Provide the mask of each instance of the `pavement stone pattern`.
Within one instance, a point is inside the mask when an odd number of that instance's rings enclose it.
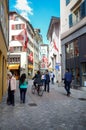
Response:
[[[36,94],[33,95],[31,92],[31,88],[32,82],[33,81],[29,80],[29,84],[26,97],[26,103],[24,104],[20,104],[19,90],[17,87],[17,90],[15,94],[15,106],[8,106],[6,103],[6,101],[7,95],[4,96],[2,101],[0,104],[0,130],[86,130],[86,100],[79,100],[79,98],[83,98],[86,99],[86,92],[77,90],[71,90],[71,96],[69,97],[66,96],[66,92],[62,86],[58,87],[58,85],[56,84],[52,85],[51,83],[50,87],[50,93],[46,92],[45,91],[42,97],[41,97]],[[31,107],[31,104],[35,104],[37,105],[32,105]],[[17,85],[18,87],[18,82]]]

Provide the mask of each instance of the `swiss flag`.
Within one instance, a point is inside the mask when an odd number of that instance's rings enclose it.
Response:
[[[33,53],[31,52],[28,57],[29,61],[32,62],[33,62]]]
[[[25,31],[24,40],[24,47],[27,48],[28,39],[27,34],[26,28],[24,31]]]
[[[21,41],[23,46],[24,46],[25,50],[27,47],[28,40],[27,33],[26,29],[23,30],[23,31],[19,33],[16,37],[16,40]]]
[[[48,63],[48,60],[46,56],[43,56],[42,61],[46,63],[47,61]]]
[[[53,45],[55,50],[58,51],[59,51],[56,45],[56,43],[54,39],[53,41]]]

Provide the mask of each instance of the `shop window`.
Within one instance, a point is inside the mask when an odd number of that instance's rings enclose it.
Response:
[[[79,67],[76,67],[75,70],[76,74],[75,72],[75,76],[76,84],[79,85],[80,83],[80,72]]]
[[[69,43],[71,44],[67,44],[66,47],[66,58],[69,59],[73,57],[74,57],[74,48],[73,43]]]
[[[69,46],[69,48],[70,58],[74,57],[74,47],[72,42]]]
[[[69,59],[69,44],[68,44],[64,47],[66,47],[66,58]]]
[[[75,40],[74,43],[74,56],[79,56],[79,49],[78,44],[78,40]]]

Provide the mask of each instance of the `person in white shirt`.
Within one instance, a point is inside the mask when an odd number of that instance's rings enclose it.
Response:
[[[9,72],[8,72],[7,76],[8,74],[8,96],[7,101],[8,99],[7,104],[10,105],[15,106],[15,96],[14,98],[16,87],[16,78],[15,78],[13,73]]]

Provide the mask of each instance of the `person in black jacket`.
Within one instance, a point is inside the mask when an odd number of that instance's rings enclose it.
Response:
[[[46,86],[47,88],[47,92],[51,91],[50,90],[50,84],[49,86],[50,82],[50,76],[48,70],[46,70],[45,77],[45,89],[44,89],[46,92]]]
[[[34,82],[33,81],[35,88],[38,83],[38,93],[39,91],[40,85],[42,85],[41,74],[39,70],[38,70],[36,75],[35,73],[35,76],[31,79],[35,81]]]

